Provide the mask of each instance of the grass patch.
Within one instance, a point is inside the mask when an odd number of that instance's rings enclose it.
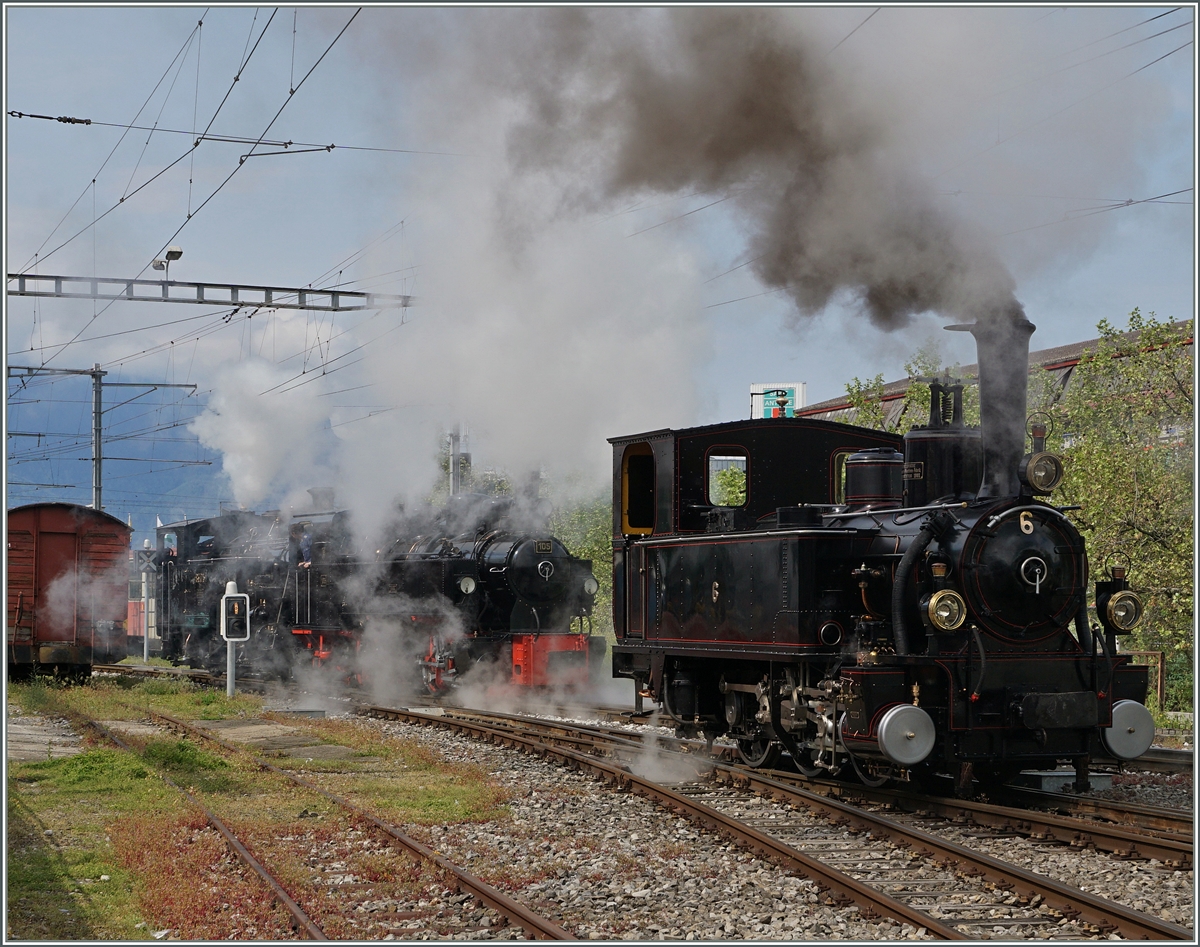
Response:
[[[96,679],[87,686],[65,686],[38,681],[10,685],[9,696],[26,713],[70,716],[74,713],[100,720],[138,719],[150,708],[187,719],[220,719],[259,715],[262,704],[261,698],[253,695],[238,695],[230,699],[222,692],[200,687],[189,681],[138,680],[130,685],[128,678]]]
[[[207,752],[186,740],[155,739],[147,742],[142,752],[148,763],[165,771],[171,778],[185,787],[193,787],[203,792],[229,792],[243,789],[241,782],[234,778],[230,764],[222,758]]]
[[[314,719],[301,721],[288,719],[286,723],[322,739],[343,745],[386,761],[390,772],[387,777],[371,779],[360,773],[348,774],[341,771],[350,760],[329,761],[321,767],[315,760],[304,767],[309,771],[324,770],[322,786],[339,793],[336,783],[344,782],[362,804],[387,820],[425,824],[503,820],[510,816],[505,806],[510,797],[509,792],[492,781],[484,768],[471,764],[449,762],[418,741],[389,738],[377,731],[343,720]],[[281,719],[275,715],[266,715],[272,719]]]
[[[97,749],[55,760],[10,764],[8,784],[7,937],[23,939],[46,940],[147,939],[144,917],[133,892],[133,878],[116,857],[109,840],[109,826],[127,812],[149,813],[178,811],[180,797],[134,757],[115,750]]]
[[[176,666],[171,661],[152,655],[149,657],[148,661],[143,661],[141,655],[131,654],[117,663],[119,664],[171,668]]]
[[[506,791],[483,780],[461,780],[452,775],[430,771],[397,774],[388,778],[366,779],[360,775],[353,779],[353,796],[363,806],[389,821],[430,825],[437,824],[506,820],[510,816],[504,805],[508,798]],[[327,776],[322,785],[334,792],[339,792]]]
[[[15,780],[23,782],[36,782],[43,791],[103,793],[127,792],[141,787],[140,783],[152,775],[148,769],[129,754],[115,750],[98,749],[65,758],[14,765],[11,771]]]

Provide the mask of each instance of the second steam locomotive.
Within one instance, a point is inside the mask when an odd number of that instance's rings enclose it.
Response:
[[[279,514],[238,511],[203,520],[158,528],[161,575],[158,604],[166,657],[213,669],[223,666],[226,646],[218,632],[221,600],[230,581],[249,597],[251,636],[240,648],[240,662],[269,674],[288,675],[298,663],[333,668],[339,676],[361,680],[385,674],[411,677],[433,693],[448,688],[471,667],[490,663],[501,678],[519,686],[582,685],[594,674],[606,651],[605,638],[590,633],[590,618],[598,586],[589,561],[572,556],[560,541],[543,529],[521,527],[510,498],[456,493],[436,518],[395,528],[388,546],[365,551],[352,534],[346,512],[316,512],[285,519]]]
[[[805,774],[855,774],[868,783],[907,780],[969,792],[974,781],[1004,779],[1023,768],[1073,761],[1081,785],[1094,753],[1132,760],[1150,747],[1155,725],[1145,706],[1147,671],[1118,652],[1117,640],[1136,626],[1143,608],[1121,567],[1091,585],[1085,543],[1066,513],[1047,499],[1064,474],[1060,459],[1044,449],[1045,428],[1033,423],[1028,451],[1025,442],[1028,339],[1034,327],[1022,317],[1002,316],[970,326],[980,352],[981,429],[964,425],[960,383],[933,384],[929,423],[901,437],[859,427],[807,418],[753,420],[614,438],[614,676],[633,677],[639,692],[659,701],[681,732],[734,738],[746,763],[769,767],[785,749]],[[1099,625],[1088,622],[1088,595],[1093,594]]]

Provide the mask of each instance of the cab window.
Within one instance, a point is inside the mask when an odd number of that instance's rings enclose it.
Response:
[[[710,505],[724,507],[744,507],[747,502],[747,484],[748,458],[744,450],[739,448],[719,448],[708,456],[707,483],[707,500]]]

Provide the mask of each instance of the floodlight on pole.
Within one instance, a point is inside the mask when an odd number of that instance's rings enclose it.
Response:
[[[169,281],[169,268],[170,262],[180,259],[183,254],[182,248],[174,245],[166,248],[164,259],[156,259],[151,263],[154,270],[165,270],[165,277]]]

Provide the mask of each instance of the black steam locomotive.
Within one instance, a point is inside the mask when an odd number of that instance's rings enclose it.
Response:
[[[580,685],[599,667],[607,644],[603,637],[590,634],[590,618],[598,586],[589,561],[578,559],[543,529],[518,527],[511,499],[460,493],[436,516],[424,522],[399,524],[388,547],[364,551],[352,533],[346,512],[308,513],[286,520],[278,513],[231,512],[212,518],[158,528],[160,574],[158,606],[165,658],[215,670],[225,667],[226,644],[219,631],[221,600],[230,581],[250,599],[250,637],[238,650],[238,663],[268,675],[289,676],[299,664],[330,668],[338,676],[362,681],[381,669],[418,679],[433,693],[450,687],[458,676],[479,662],[495,663],[515,686]]]
[[[1088,624],[1089,565],[1083,540],[1063,509],[1047,500],[1064,473],[1058,457],[1044,450],[1045,428],[1033,424],[1030,451],[1024,449],[1029,322],[1007,317],[970,326],[979,347],[982,430],[963,424],[961,383],[933,383],[929,423],[903,436],[807,418],[753,420],[614,438],[614,676],[633,677],[640,694],[657,699],[683,733],[734,737],[746,763],[770,767],[785,749],[806,774],[853,774],[873,785],[896,779],[969,793],[974,780],[1006,779],[1022,768],[1072,760],[1083,784],[1092,753],[1132,760],[1150,747],[1155,727],[1145,704],[1148,671],[1117,652],[1117,636],[1131,632],[1143,609],[1122,568],[1094,584],[1098,625]]]

